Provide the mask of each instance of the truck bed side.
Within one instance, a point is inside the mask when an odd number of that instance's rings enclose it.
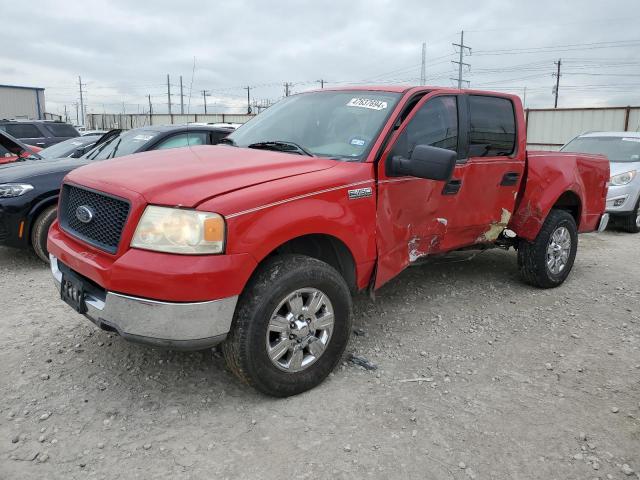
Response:
[[[512,230],[521,238],[531,241],[535,239],[550,210],[555,207],[567,209],[573,213],[580,233],[596,230],[600,216],[604,213],[609,175],[609,163],[606,156],[555,152],[536,152],[527,152],[526,169],[526,176],[521,185],[516,204],[516,210],[510,221],[508,228]]]

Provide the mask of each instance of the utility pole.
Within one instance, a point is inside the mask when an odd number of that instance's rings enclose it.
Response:
[[[284,84],[285,90],[285,97],[288,97],[289,95],[290,90],[289,90],[292,85],[293,84],[289,82],[285,82]]]
[[[453,46],[459,48],[459,60],[451,62],[458,65],[458,78],[451,80],[457,81],[458,89],[462,89],[462,83],[465,82],[469,85],[469,81],[463,79],[462,72],[463,74],[463,66],[471,67],[471,65],[463,62],[464,53],[465,49],[469,51],[469,55],[471,55],[471,47],[464,45],[464,31],[461,31],[461,37],[460,44],[452,43]]]
[[[79,119],[78,106],[79,106],[78,102],[74,102],[74,104],[76,112],[76,125],[79,125]]]
[[[80,109],[82,118],[82,122],[81,125],[84,126],[85,122],[84,108],[83,97],[83,88],[82,90],[83,85],[82,83],[81,76],[78,77],[79,81],[79,87],[80,105]]]
[[[422,55],[421,72],[420,85],[426,85],[426,42],[422,42]]]
[[[525,85],[524,89],[523,102],[523,107],[526,108],[526,98],[527,88]]]
[[[553,90],[554,96],[555,94],[554,108],[557,108],[558,104],[559,88],[559,83],[561,75],[560,70],[561,72],[561,59],[557,60],[559,61],[553,63],[557,66],[557,72],[551,75],[556,77],[556,84]]]
[[[67,107],[66,103],[64,106],[64,110],[65,122],[68,123]]]
[[[202,90],[201,93],[203,94],[204,106],[204,113],[206,116],[207,112],[207,108],[206,97],[209,96],[210,96],[210,94],[208,90]]]
[[[316,81],[316,82],[320,84],[320,88],[323,89],[324,87],[325,80],[321,79]]]
[[[182,75],[180,75],[180,89],[181,107],[181,113],[183,116],[184,112],[184,103],[183,86]]]
[[[149,124],[152,125],[152,120],[153,112],[152,107],[151,96],[152,95],[148,94],[149,112]]]
[[[250,91],[251,87],[249,86],[245,87],[245,88],[247,91],[247,114],[251,114],[252,112],[252,110],[250,102]]]
[[[167,86],[168,106],[168,112],[170,116],[172,112],[171,109],[171,101],[170,82],[170,77],[168,73],[167,75]]]

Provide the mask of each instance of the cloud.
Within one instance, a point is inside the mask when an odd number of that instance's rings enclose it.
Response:
[[[634,30],[640,16],[638,0],[513,2],[506,0],[443,2],[369,0],[337,1],[262,1],[210,2],[156,0],[152,3],[119,0],[78,2],[33,0],[29,2],[3,2],[3,19],[3,32],[10,45],[0,53],[0,83],[46,87],[47,110],[58,113],[78,100],[77,76],[82,74],[89,111],[129,111],[147,110],[149,94],[156,112],[167,110],[166,75],[171,75],[173,109],[177,112],[179,75],[183,76],[183,90],[191,95],[191,111],[202,112],[202,90],[210,90],[209,111],[244,111],[246,103],[245,86],[251,86],[252,99],[278,99],[284,94],[283,82],[293,82],[293,92],[318,87],[317,80],[324,79],[328,86],[355,83],[419,83],[421,44],[427,41],[427,76],[429,83],[450,86],[458,71],[451,61],[458,59],[452,42],[458,42],[460,29],[465,29],[465,41],[474,52],[464,60],[472,69],[464,72],[472,87],[507,90],[523,95],[526,86],[528,107],[552,106],[553,62],[563,58],[563,72],[560,84],[560,106],[640,104],[640,58],[636,55],[640,43],[601,43],[638,39]],[[196,68],[192,79],[194,56]]]

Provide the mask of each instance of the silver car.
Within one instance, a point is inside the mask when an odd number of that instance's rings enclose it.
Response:
[[[626,231],[633,233],[640,233],[640,132],[592,132],[579,135],[562,147],[560,151],[600,154],[606,155],[609,159],[611,175],[607,199],[606,210],[611,216],[613,222]]]

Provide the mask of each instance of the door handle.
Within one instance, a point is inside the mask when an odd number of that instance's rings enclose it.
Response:
[[[462,181],[457,179],[452,179],[443,187],[442,194],[445,195],[456,195],[459,191],[461,187],[462,183]]]
[[[520,176],[521,175],[517,172],[509,172],[505,173],[500,184],[502,186],[512,186],[516,185]]]

